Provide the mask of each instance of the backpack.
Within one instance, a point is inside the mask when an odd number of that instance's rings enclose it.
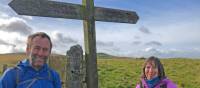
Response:
[[[53,81],[52,74],[51,73],[50,70],[47,71],[48,72],[48,78],[45,78],[45,77],[36,77],[31,79],[25,80],[24,81],[20,82],[20,75],[22,75],[25,74],[27,72],[26,70],[23,70],[19,67],[18,66],[15,66],[14,68],[16,72],[16,86],[20,84],[23,84],[28,82],[30,82],[26,88],[30,88],[37,80],[40,80],[40,79],[46,79],[47,80]],[[20,72],[20,71],[22,71]],[[21,73],[21,74],[20,74]]]

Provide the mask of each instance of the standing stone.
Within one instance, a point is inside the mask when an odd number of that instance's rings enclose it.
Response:
[[[80,45],[74,45],[76,46],[72,46],[68,52],[67,50],[67,67],[66,65],[67,71],[67,75],[66,79],[67,79],[66,87],[69,88],[85,88],[83,87],[86,83],[85,82],[85,72],[84,67],[85,69],[84,64],[83,55],[83,51]]]

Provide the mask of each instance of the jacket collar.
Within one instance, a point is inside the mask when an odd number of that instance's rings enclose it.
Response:
[[[17,66],[23,68],[28,69],[28,68],[32,69],[36,71],[30,64],[29,60],[27,59],[23,59],[25,60],[20,61]],[[44,71],[48,70],[48,65],[45,63],[41,68],[39,71]]]

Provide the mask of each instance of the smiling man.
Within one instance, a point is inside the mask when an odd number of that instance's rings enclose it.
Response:
[[[61,85],[60,78],[57,72],[47,66],[47,60],[50,54],[51,54],[52,44],[50,37],[45,33],[41,32],[37,32],[29,36],[27,42],[27,44],[26,53],[28,57],[29,58],[19,62],[19,64],[15,67],[7,69],[0,80],[0,82],[2,86],[2,88],[61,88]]]

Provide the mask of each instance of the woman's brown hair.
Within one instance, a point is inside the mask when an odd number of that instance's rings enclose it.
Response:
[[[161,79],[165,78],[165,73],[163,65],[160,61],[159,58],[152,56],[148,58],[145,60],[145,62],[143,66],[142,73],[142,77],[146,78],[145,73],[145,68],[147,64],[148,63],[152,63],[155,67],[156,68],[158,69],[158,77]]]

